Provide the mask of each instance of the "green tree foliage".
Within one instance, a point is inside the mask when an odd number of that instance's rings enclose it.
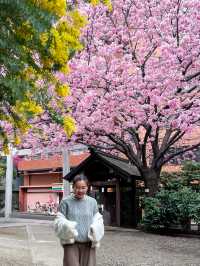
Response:
[[[194,189],[199,192],[200,192],[200,163],[198,162],[187,161],[183,166],[182,171],[182,176],[184,181],[186,185],[191,185],[193,189]]]
[[[3,179],[5,178],[6,172],[6,157],[0,157],[0,184],[1,184]]]
[[[52,99],[48,94],[48,89],[53,87],[58,97],[68,96],[68,86],[57,79],[54,72],[67,73],[68,69],[67,63],[73,50],[80,50],[82,46],[79,40],[80,32],[81,27],[86,23],[85,19],[75,9],[66,7],[66,0],[2,0],[0,3],[0,141],[2,141],[5,151],[7,150],[9,141],[18,144],[19,140],[19,136],[29,129],[29,119],[42,114],[45,110],[50,115],[53,108],[51,104]],[[74,125],[65,123],[69,127]],[[61,100],[56,99],[60,105]]]
[[[167,187],[171,186],[171,185],[179,187],[183,185],[183,186],[187,186],[198,192],[200,192],[200,163],[191,161],[185,161],[180,172],[172,173],[165,172],[161,174],[161,182],[162,186]]]
[[[161,189],[155,196],[155,198],[145,198],[145,215],[143,221],[146,228],[154,229],[163,228],[168,228],[175,225],[180,225],[185,231],[188,227],[189,222],[192,218],[196,223],[200,223],[200,193],[196,192],[190,187],[185,186],[181,181],[175,179],[167,183],[166,187]]]

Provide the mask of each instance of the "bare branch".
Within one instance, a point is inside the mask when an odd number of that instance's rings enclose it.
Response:
[[[133,128],[129,128],[128,130],[127,128],[127,132],[132,136],[137,152],[137,154],[140,158],[141,154],[141,146],[139,142],[140,142],[139,136]]]
[[[151,128],[152,130],[151,126],[148,126],[146,129],[146,131],[143,142],[142,147],[142,158],[143,166],[146,167],[147,167],[147,163],[146,152],[147,143],[149,136],[150,138]]]
[[[154,161],[157,166],[157,167],[161,167],[162,164],[163,166],[163,160],[164,156],[173,144],[175,143],[184,136],[185,132],[178,131],[171,137],[170,141],[168,137],[168,141],[167,143],[165,139],[165,146],[163,142],[162,144],[162,149],[160,149],[160,151],[158,155],[155,159]],[[167,133],[166,136],[166,140],[170,132],[169,133],[165,132]]]
[[[156,130],[156,134],[154,140],[155,141],[151,141],[151,144],[154,157],[155,159],[158,155],[159,151],[159,142],[158,144],[159,140],[159,127],[157,127]]]
[[[164,135],[160,150],[162,150],[160,151],[164,150],[164,146],[165,148],[173,131],[171,130],[173,129],[167,129],[165,133],[165,137]]]
[[[187,152],[188,151],[192,150],[200,146],[200,141],[199,143],[191,146],[187,148],[182,150],[170,155],[165,159],[163,161],[161,164],[161,166],[165,164],[171,160],[173,158],[177,156]]]
[[[180,42],[179,27],[179,17],[180,5],[181,1],[179,0],[178,1],[177,9],[176,24],[176,33],[177,45],[179,48]]]
[[[200,77],[200,71],[198,72],[197,72],[186,77],[185,78],[184,80],[181,81],[187,82],[193,79],[194,78],[198,77],[199,75]]]
[[[192,64],[194,62],[191,60],[186,66],[182,73],[184,76],[187,72],[187,71]]]
[[[138,159],[138,157],[135,153],[130,145],[117,136],[113,134],[109,134],[108,137],[109,139],[118,145],[123,149],[123,152],[128,158],[132,163],[138,167],[141,167],[141,162],[139,157]]]

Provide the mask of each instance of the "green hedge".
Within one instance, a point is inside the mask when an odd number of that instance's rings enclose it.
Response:
[[[167,229],[173,227],[180,227],[184,230],[189,229],[189,225],[192,218],[196,223],[200,223],[200,193],[193,190],[189,187],[184,186],[180,183],[176,181],[172,181],[166,188],[163,188],[158,192],[154,198],[147,197],[144,201],[144,206],[145,214],[142,222],[146,229],[154,229],[165,228]]]

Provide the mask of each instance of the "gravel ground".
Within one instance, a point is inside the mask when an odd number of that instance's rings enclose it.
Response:
[[[187,238],[177,237],[163,236],[148,234],[136,230],[131,232],[107,232],[104,239],[102,243],[102,248],[98,252],[98,266],[166,266],[200,266],[200,240],[198,239]]]
[[[101,248],[97,252],[97,266],[200,266],[200,239],[195,238],[173,237],[148,234],[135,230],[125,231],[113,230],[115,231],[108,230],[101,244]],[[30,222],[27,224],[20,224],[7,227],[0,227],[0,266],[62,266],[62,260],[63,252],[61,247],[53,232],[52,223],[40,224]]]

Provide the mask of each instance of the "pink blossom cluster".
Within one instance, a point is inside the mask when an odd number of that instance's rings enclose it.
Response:
[[[70,63],[71,72],[69,76],[60,78],[70,83],[72,94],[67,100],[67,104],[72,108],[78,126],[78,130],[74,138],[78,141],[103,147],[116,148],[117,139],[131,145],[133,149],[137,149],[136,144],[130,131],[139,133],[139,142],[140,146],[145,142],[151,143],[159,136],[161,146],[166,130],[170,131],[172,136],[179,132],[186,136],[200,120],[199,80],[200,76],[200,0],[182,0],[112,0],[113,7],[111,12],[103,4],[93,7],[81,4],[82,11],[87,13],[89,23],[82,33],[82,41],[85,45],[85,49],[74,57]],[[144,138],[147,128],[151,128],[147,141]],[[116,140],[113,145],[112,135]]]
[[[165,152],[173,145],[180,146],[179,142],[197,126],[200,118],[199,80],[200,76],[200,0],[113,0],[111,12],[104,4],[92,6],[82,1],[78,1],[81,12],[88,16],[89,23],[82,33],[82,42],[85,48],[70,61],[71,72],[67,75],[57,74],[58,78],[63,82],[69,83],[71,88],[71,95],[65,99],[65,108],[60,108],[53,99],[54,95],[52,88],[49,88],[49,94],[52,98],[51,107],[60,115],[71,110],[77,123],[77,131],[71,141],[76,141],[114,151],[120,151],[126,154],[131,150],[133,157],[141,158],[143,154],[152,160],[156,157],[158,161],[168,159]],[[62,128],[50,122],[48,114],[36,122],[24,141],[26,147],[42,148],[47,146],[51,148],[61,147],[69,142]]]

